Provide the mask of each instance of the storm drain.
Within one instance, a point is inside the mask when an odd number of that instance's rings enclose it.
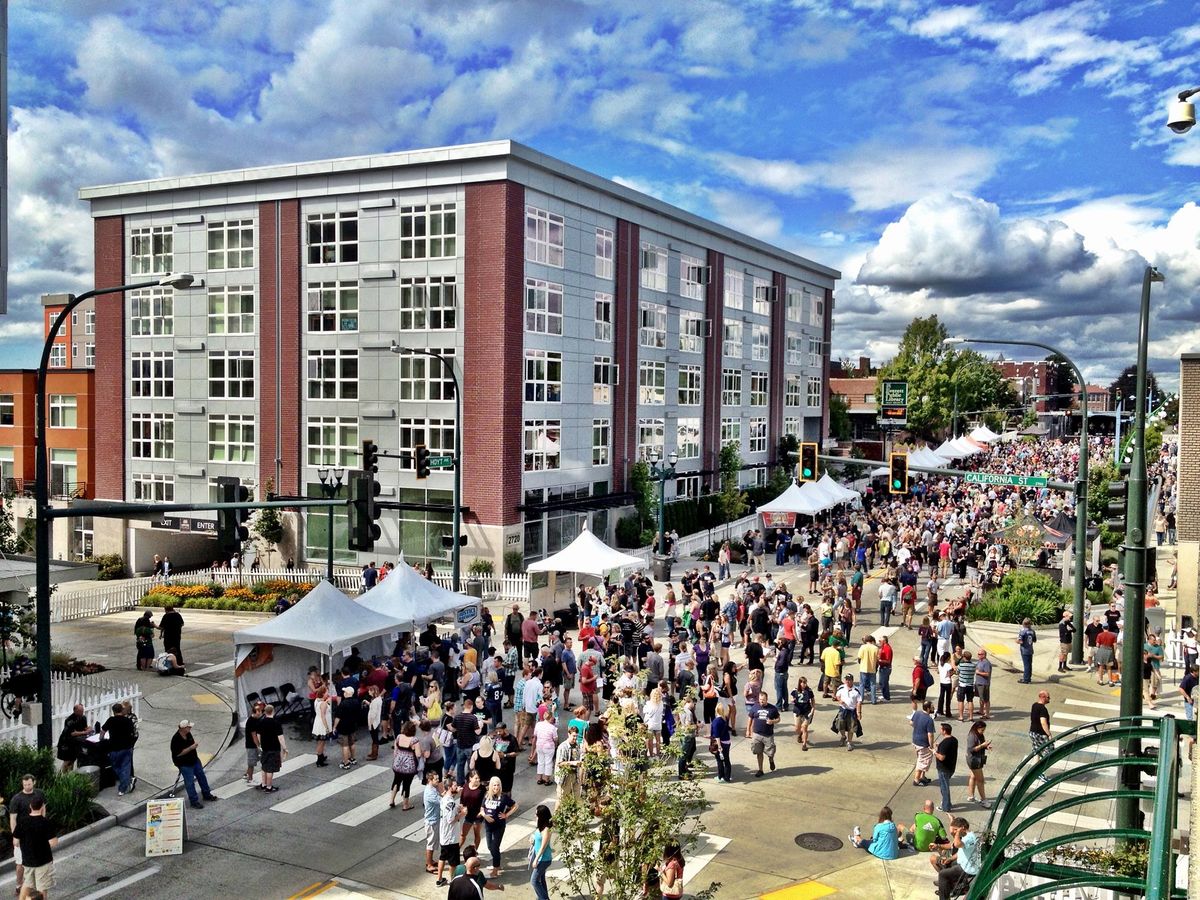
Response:
[[[832,852],[840,850],[844,845],[843,841],[831,834],[817,832],[800,833],[794,839],[796,844],[802,849],[819,852]]]

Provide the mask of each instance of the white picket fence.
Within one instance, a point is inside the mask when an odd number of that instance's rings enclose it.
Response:
[[[756,512],[725,524],[719,525],[709,529],[680,537],[677,543],[677,556],[681,563],[688,561],[708,550],[715,541],[728,539],[739,540],[746,530],[759,527],[760,517]],[[641,559],[645,568],[650,569],[656,549],[653,545],[636,549],[623,550],[623,552]]]
[[[51,595],[51,622],[56,623],[93,617],[136,608],[140,600],[155,581],[150,578],[134,578],[88,585],[86,589],[67,592],[60,590]]]
[[[1163,665],[1170,668],[1182,668],[1184,664],[1184,655],[1182,634],[1169,628],[1163,633],[1164,653]]]
[[[72,712],[75,704],[82,704],[89,723],[103,722],[110,716],[113,704],[128,701],[135,716],[140,713],[141,692],[136,684],[113,680],[100,675],[72,675],[56,672],[51,674],[54,737],[56,741],[66,719]],[[0,742],[15,742],[37,746],[37,725],[25,725],[18,719],[10,719],[0,713]],[[0,680],[6,680],[10,674],[8,670],[0,670]]]

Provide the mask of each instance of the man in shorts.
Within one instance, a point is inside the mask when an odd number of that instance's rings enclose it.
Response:
[[[252,707],[244,728],[246,759],[245,783],[252,784],[255,770],[261,759],[261,755],[255,740],[255,732],[262,720],[265,704],[257,701]]]
[[[435,859],[440,847],[440,838],[441,780],[438,771],[426,771],[426,784],[423,794],[423,810],[425,830],[425,857],[427,873],[438,874]]]
[[[36,787],[36,779],[31,773],[21,776],[22,790],[14,795],[9,804],[9,820],[10,834],[15,834],[18,828],[29,820],[34,801],[44,805],[45,797],[42,791]],[[25,867],[23,860],[23,854],[19,845],[14,845],[14,860],[16,880],[16,888],[19,893],[23,885]]]
[[[355,753],[356,733],[363,713],[362,702],[356,697],[354,687],[348,685],[342,689],[343,698],[336,706],[334,714],[334,729],[339,738],[343,760],[339,768],[346,770],[357,764]]]
[[[961,658],[957,666],[957,702],[960,722],[972,721],[975,715],[976,677],[978,666],[973,660],[970,650],[963,650]]]
[[[449,876],[453,876],[454,872],[460,861],[460,836],[459,822],[465,815],[465,808],[461,805],[459,787],[454,778],[448,776],[439,803],[439,836],[440,848],[437,869],[437,887],[446,887],[449,883]]]
[[[42,900],[49,900],[49,892],[53,885],[53,849],[58,843],[54,827],[45,814],[45,801],[43,797],[37,796],[29,801],[29,813],[12,833],[14,853],[23,859],[23,880],[19,881],[19,897],[23,900],[30,900],[37,895]]]
[[[990,685],[992,673],[992,664],[985,649],[980,649],[977,653],[974,685],[976,698],[979,702],[979,714],[982,719],[990,719]]]
[[[751,725],[752,731],[751,749],[757,761],[757,771],[754,777],[763,777],[763,756],[766,755],[771,772],[776,769],[775,757],[776,747],[774,737],[774,727],[780,720],[780,713],[777,707],[769,703],[768,692],[762,691],[759,695],[759,704],[755,710]]]
[[[277,792],[278,788],[273,785],[274,775],[280,771],[282,760],[288,753],[281,723],[274,716],[274,706],[268,704],[264,710],[264,714],[255,731],[255,741],[260,754],[262,770],[262,782],[258,788],[267,793]]]

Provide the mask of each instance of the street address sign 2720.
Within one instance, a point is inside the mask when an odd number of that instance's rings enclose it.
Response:
[[[1040,476],[1025,476],[990,473],[973,472],[964,474],[964,480],[969,483],[975,483],[989,485],[1002,485],[1024,487],[1045,487],[1048,483],[1048,477]]]

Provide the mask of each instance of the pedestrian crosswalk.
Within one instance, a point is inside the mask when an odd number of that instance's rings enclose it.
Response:
[[[290,797],[272,806],[273,811],[289,814],[294,814],[332,797],[347,789],[377,776],[388,770],[382,766],[366,764],[352,769],[332,780]]]
[[[303,754],[295,757],[290,757],[283,762],[279,772],[275,774],[277,778],[288,774],[299,769],[315,764],[317,758],[315,754]],[[238,780],[217,789],[214,793],[221,799],[228,799],[239,795],[256,787],[258,783],[248,783],[243,780]]]

